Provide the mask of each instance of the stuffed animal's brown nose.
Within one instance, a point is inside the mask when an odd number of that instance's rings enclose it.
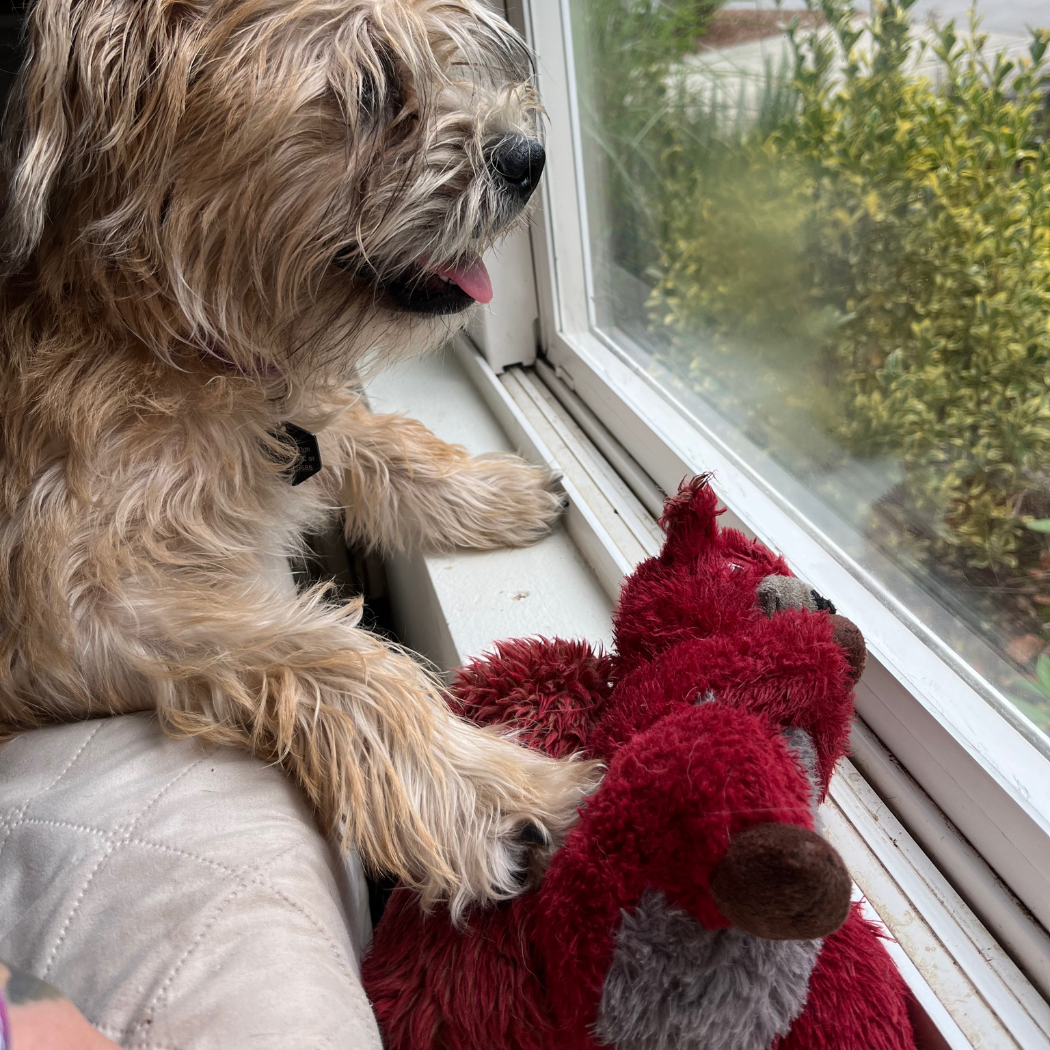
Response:
[[[831,614],[830,619],[833,626],[833,638],[843,650],[851,669],[850,676],[854,682],[859,681],[864,669],[866,661],[866,645],[862,632],[852,621],[838,614]]]
[[[734,836],[725,856],[712,873],[710,884],[713,898],[721,913],[740,929],[759,937],[771,940],[803,940],[826,936],[838,929],[847,917],[850,905],[851,879],[838,853],[820,835],[799,826],[773,822],[754,826]]]
[[[491,144],[488,150],[488,164],[493,173],[508,191],[523,202],[529,198],[535,189],[545,164],[545,151],[541,143],[521,133],[507,134]]]

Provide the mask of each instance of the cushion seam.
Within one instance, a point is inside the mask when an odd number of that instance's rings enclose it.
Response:
[[[50,783],[35,794],[26,799],[18,810],[18,820],[22,819],[32,803],[37,799],[54,788],[71,769],[91,742],[101,729],[104,723],[100,721],[82,743],[59,774]],[[8,826],[3,837],[0,841],[0,855],[14,827]]]
[[[95,865],[74,901],[57,939],[48,956],[44,969],[40,976],[44,979],[48,975],[63,944],[84,898],[95,876],[115,850],[117,843],[115,839],[111,839],[106,850]],[[128,839],[136,825],[171,787],[186,775],[204,759],[200,758],[195,762],[185,767],[162,787],[151,800],[124,829],[124,841]],[[114,828],[114,837],[121,832],[122,828]]]
[[[260,865],[253,869],[245,872],[240,878],[240,883],[231,890],[214,908],[213,913],[173,967],[154,996],[141,1012],[146,1015],[152,1012],[166,999],[167,992],[182,968],[232,901],[255,883],[265,882],[264,867]],[[144,1027],[145,1017],[128,1025],[126,1031],[130,1043],[135,1041],[136,1031]],[[271,865],[295,847],[290,845],[266,862],[266,866]],[[139,1043],[136,1050],[151,1050],[147,1043]]]

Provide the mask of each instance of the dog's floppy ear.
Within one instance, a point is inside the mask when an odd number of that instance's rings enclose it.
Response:
[[[157,181],[173,132],[184,108],[192,49],[184,46],[197,10],[193,0],[37,0],[29,20],[27,56],[13,90],[5,121],[4,144],[5,199],[0,242],[2,272],[9,275],[24,265],[41,241],[49,219],[56,218],[78,185],[89,175],[95,197],[78,217],[81,228],[97,244],[126,239],[128,219],[150,213],[143,196],[157,196]]]
[[[26,58],[9,100],[5,120],[4,163],[5,175],[2,241],[2,268],[5,275],[14,272],[25,262],[40,240],[46,220],[49,198],[68,146],[70,135],[70,119],[65,98],[65,87],[72,58],[71,0],[39,0],[31,15]]]

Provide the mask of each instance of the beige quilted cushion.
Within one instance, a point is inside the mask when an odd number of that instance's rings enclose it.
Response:
[[[369,933],[366,887],[358,863],[342,864],[317,829],[298,791],[281,772],[238,752],[167,740],[149,715],[136,715],[39,730],[14,739],[0,750],[0,958],[49,981],[63,991],[102,1032],[129,1050],[379,1050],[380,1037],[359,980],[359,960]]]

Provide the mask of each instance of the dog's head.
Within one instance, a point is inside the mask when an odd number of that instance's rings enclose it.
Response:
[[[520,219],[544,163],[527,49],[510,27],[478,0],[38,0],[29,20],[29,53],[14,92],[7,120],[2,254],[9,285],[42,294],[91,304],[95,323],[114,324],[161,355],[210,354],[229,365],[282,370],[298,359],[346,366],[348,356],[422,349],[439,340],[473,303],[490,295],[481,255]]]

